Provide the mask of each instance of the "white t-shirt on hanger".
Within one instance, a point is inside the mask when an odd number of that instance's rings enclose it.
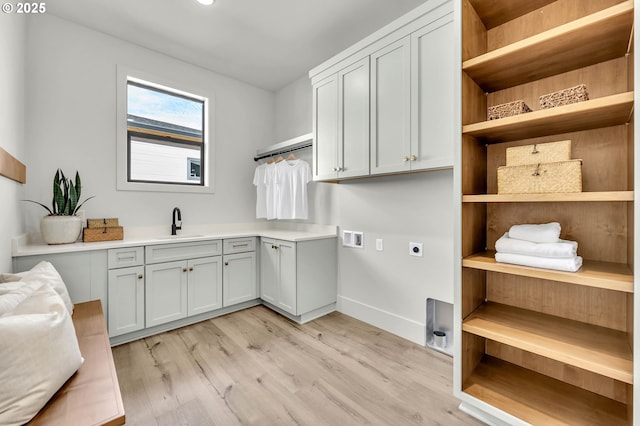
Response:
[[[276,181],[276,167],[277,163],[265,164],[263,183],[265,186],[265,214],[267,219],[277,219],[278,192]]]
[[[265,176],[267,163],[257,166],[254,175],[253,183],[256,187],[256,192],[257,196],[256,203],[256,218],[267,218],[267,203],[266,199],[267,193],[267,188],[265,182]]]
[[[276,214],[278,219],[308,219],[307,183],[311,181],[311,173],[309,165],[306,161],[299,159],[294,160],[287,160],[276,163],[276,181],[277,193]]]

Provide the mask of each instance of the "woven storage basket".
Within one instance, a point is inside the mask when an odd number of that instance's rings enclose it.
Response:
[[[560,141],[540,144],[512,147],[506,149],[506,166],[514,166],[532,164],[546,163],[571,160],[571,140]]]
[[[123,240],[124,235],[124,231],[122,226],[116,226],[114,227],[92,228],[84,228],[83,233],[83,242],[113,241],[114,240]]]
[[[583,84],[576,86],[551,93],[539,97],[540,109],[546,109],[588,100],[588,95],[586,85]]]
[[[581,170],[582,160],[576,160],[515,166],[504,166],[498,167],[497,173],[498,183],[498,194],[517,194],[540,193],[559,193],[582,192],[582,179]]]
[[[492,106],[488,108],[488,120],[493,120],[497,119],[521,114],[533,111],[527,105],[523,100],[516,100],[508,103]]]

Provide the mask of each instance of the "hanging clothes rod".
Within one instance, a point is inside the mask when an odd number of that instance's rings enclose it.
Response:
[[[305,135],[269,146],[267,148],[256,151],[256,156],[254,156],[254,161],[291,152],[310,147],[313,145],[313,134],[310,133]]]

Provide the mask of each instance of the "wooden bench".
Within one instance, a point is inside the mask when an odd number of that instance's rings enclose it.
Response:
[[[78,339],[79,347],[85,362],[80,368],[58,391],[28,425],[75,425],[79,426],[90,425],[123,425],[125,421],[125,414],[104,317],[100,300],[75,304],[72,318]]]

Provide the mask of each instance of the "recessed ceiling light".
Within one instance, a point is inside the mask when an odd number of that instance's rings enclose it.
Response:
[[[216,1],[214,0],[196,0],[200,3],[204,5],[211,5]]]

